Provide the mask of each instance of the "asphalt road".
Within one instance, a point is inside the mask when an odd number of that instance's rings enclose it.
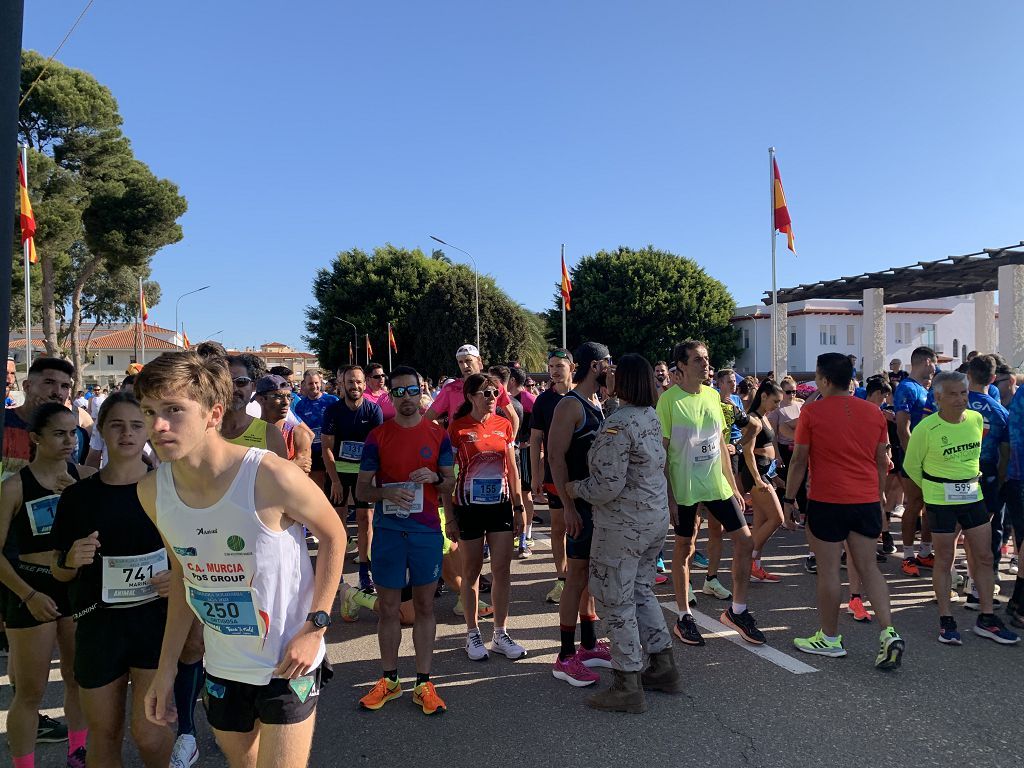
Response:
[[[839,660],[808,656],[793,649],[792,637],[811,634],[817,627],[813,576],[803,571],[803,534],[780,531],[769,545],[765,566],[783,576],[781,583],[752,585],[749,604],[775,653],[762,658],[740,641],[705,631],[706,647],[675,646],[676,658],[687,682],[684,695],[648,694],[650,710],[642,716],[589,711],[584,702],[593,689],[574,689],[549,674],[558,647],[557,608],[543,601],[554,577],[548,542],[539,541],[533,558],[513,563],[513,602],[509,632],[530,651],[527,658],[512,662],[500,656],[481,663],[470,662],[464,654],[464,624],[451,612],[456,596],[448,592],[437,600],[438,634],[433,677],[449,708],[444,716],[427,718],[412,704],[411,681],[413,674],[411,628],[404,631],[400,669],[407,693],[375,713],[359,711],[357,701],[380,675],[374,615],[364,610],[358,623],[335,622],[327,636],[335,677],[322,694],[310,767],[415,765],[425,768],[483,763],[565,768],[572,765],[815,766],[1018,766],[1024,647],[1002,647],[967,632],[977,614],[954,605],[964,639],[963,648],[942,646],[936,641],[937,615],[928,580],[903,577],[896,556],[882,567],[891,585],[897,628],[908,643],[902,669],[889,674],[873,669],[878,623],[859,625],[843,612],[840,626],[850,655]],[[201,766],[225,766],[199,708]],[[5,730],[10,697],[5,660],[0,660],[0,730]],[[64,745],[40,745],[38,766],[63,766]],[[54,716],[62,715],[56,665],[43,707]],[[725,604],[699,594],[698,612],[716,619]],[[141,766],[130,745],[126,747],[126,766]],[[657,589],[666,604],[672,600],[671,583]],[[1004,599],[1014,577],[1001,573]],[[345,577],[354,583],[354,564],[348,562]],[[730,546],[726,544],[722,567],[727,570]],[[483,622],[484,641],[489,640],[489,622]],[[704,575],[697,570],[694,582],[698,589]],[[534,532],[541,538],[548,529],[540,525]]]

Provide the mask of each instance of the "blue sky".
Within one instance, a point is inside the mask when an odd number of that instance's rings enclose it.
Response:
[[[570,262],[604,247],[654,245],[694,259],[728,286],[739,304],[753,303],[770,284],[768,145],[775,145],[801,256],[790,258],[780,237],[779,287],[1015,243],[1023,238],[1024,99],[1019,99],[1024,65],[1017,53],[1024,14],[1021,3],[622,2],[309,2],[285,6],[260,0],[174,3],[98,0],[58,58],[92,73],[115,93],[136,153],[159,174],[177,182],[189,201],[184,241],[157,254],[153,271],[165,294],[150,319],[171,328],[177,295],[210,282],[213,288],[181,301],[181,316],[193,341],[219,331],[229,347],[280,341],[301,346],[312,276],[340,250],[391,243],[431,250],[430,233],[468,250],[511,296],[532,309],[546,309],[558,278],[561,242]],[[23,44],[49,56],[85,2],[30,0]]]

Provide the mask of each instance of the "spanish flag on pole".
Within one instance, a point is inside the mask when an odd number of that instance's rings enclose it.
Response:
[[[191,345],[190,346],[190,341],[188,337],[186,332],[182,329],[182,335],[183,347],[185,350],[189,350]]]
[[[788,247],[795,255],[794,234],[777,163],[773,156],[773,172],[774,176],[773,193],[774,226],[777,231],[786,234]]]
[[[388,338],[391,349],[397,354],[398,353],[397,344],[394,333],[391,325],[389,322],[388,327]]]
[[[23,244],[27,244],[29,257],[29,263],[34,264],[39,262],[34,243],[34,235],[36,231],[36,223],[28,192],[26,175],[24,166],[19,158],[18,163],[20,201],[20,224]]]
[[[373,355],[373,350],[368,333],[365,337],[366,341],[366,346],[367,360],[372,359]]]
[[[141,287],[141,280],[140,283],[140,302],[142,322],[148,321],[148,310],[145,297],[144,291]]]
[[[561,293],[566,311],[571,310],[571,296],[572,286],[564,258],[564,251],[563,253],[561,263],[562,276],[561,281]]]

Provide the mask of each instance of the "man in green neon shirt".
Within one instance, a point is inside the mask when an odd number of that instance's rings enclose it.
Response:
[[[980,485],[980,460],[984,423],[980,413],[968,409],[968,379],[963,373],[943,372],[934,377],[933,388],[938,412],[924,418],[911,433],[902,467],[908,476],[922,491],[933,536],[935,551],[933,586],[939,607],[940,625],[939,642],[951,645],[961,645],[962,641],[950,608],[951,571],[958,529],[963,529],[972,574],[977,581],[981,613],[973,629],[974,633],[1002,644],[1016,644],[1020,637],[1005,628],[993,612],[993,584],[990,517],[984,502]]]

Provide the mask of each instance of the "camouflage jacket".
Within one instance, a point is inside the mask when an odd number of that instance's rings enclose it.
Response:
[[[590,476],[576,484],[576,495],[592,504],[595,526],[616,529],[635,529],[669,525],[667,483],[664,471],[666,459],[660,422],[653,408],[623,405],[605,420],[589,451],[588,460]]]

